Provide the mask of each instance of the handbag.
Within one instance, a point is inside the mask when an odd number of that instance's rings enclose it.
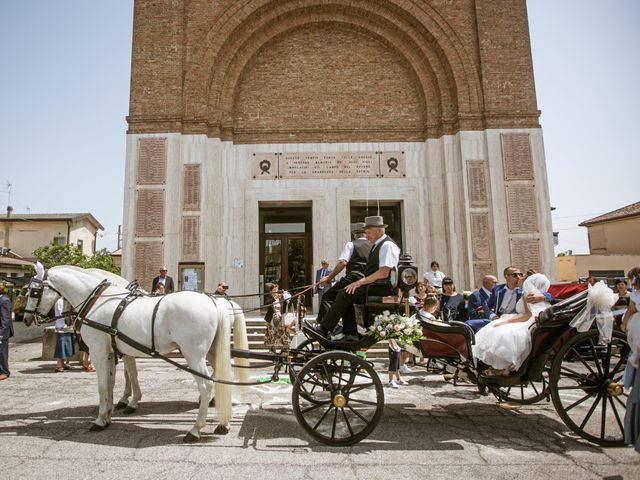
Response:
[[[287,302],[286,312],[282,316],[282,321],[283,325],[289,329],[297,329],[298,325],[298,319],[296,314],[293,310],[292,302]]]

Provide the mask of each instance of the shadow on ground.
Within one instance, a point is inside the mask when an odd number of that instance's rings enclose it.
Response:
[[[389,450],[416,451],[461,451],[469,444],[477,444],[496,449],[547,452],[561,454],[569,450],[576,451],[602,452],[601,448],[575,438],[560,421],[532,410],[510,411],[477,402],[469,402],[433,407],[429,410],[421,409],[413,403],[387,403],[380,423],[368,437],[360,443],[349,447],[330,447],[311,439],[297,422],[290,406],[267,406],[263,408],[249,408],[243,418],[235,417],[232,422],[231,437],[239,436],[242,442],[240,448],[266,449],[303,448],[318,452],[338,450],[355,454]],[[196,417],[196,403],[183,401],[143,402],[134,415],[117,414],[112,425],[103,432],[89,432],[89,426],[97,414],[97,406],[55,409],[19,415],[4,415],[0,424],[0,435],[14,435],[131,448],[143,448],[182,444],[183,435],[194,425]],[[220,437],[212,433],[216,424],[211,411],[208,424],[198,445],[214,446]],[[283,445],[281,439],[293,440],[291,445]]]

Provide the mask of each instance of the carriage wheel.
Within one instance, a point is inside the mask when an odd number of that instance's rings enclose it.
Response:
[[[524,405],[530,405],[541,401],[546,398],[549,399],[549,367],[545,366],[542,375],[542,381],[527,381],[527,383],[520,385],[500,387],[491,387],[491,390],[498,400],[513,403]]]
[[[623,446],[624,433],[623,424],[626,407],[627,398],[622,385],[622,377],[630,350],[624,334],[615,331],[610,345],[598,345],[599,335],[598,330],[591,330],[575,336],[564,344],[555,358],[550,375],[550,388],[555,409],[566,425],[573,431],[585,439],[602,446]]]
[[[317,354],[321,353],[323,350],[322,346],[316,341],[310,339],[306,339],[297,346],[296,349],[305,353],[309,353],[310,354],[315,352]],[[288,373],[292,386],[295,382],[300,368],[304,365],[299,362],[291,362],[288,366]],[[312,397],[308,398],[313,401]]]
[[[366,438],[375,428],[383,413],[384,397],[382,384],[371,364],[352,353],[339,351],[328,351],[313,358],[301,369],[293,386],[292,399],[293,410],[298,421],[307,433],[322,443],[333,446],[352,445]]]

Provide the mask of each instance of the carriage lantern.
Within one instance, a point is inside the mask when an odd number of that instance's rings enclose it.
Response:
[[[412,262],[412,257],[408,254],[402,254],[399,260],[398,267],[398,288],[403,291],[404,297],[408,297],[409,291],[415,287],[418,281],[418,274],[416,266]]]

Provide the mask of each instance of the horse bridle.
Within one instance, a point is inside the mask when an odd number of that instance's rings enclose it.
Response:
[[[102,293],[110,284],[105,278],[91,293],[86,299],[76,306],[65,312],[52,318],[47,317],[38,311],[40,306],[45,287],[53,291],[63,298],[63,295],[48,282],[46,280],[47,275],[45,271],[44,279],[40,279],[36,277],[32,278],[29,285],[28,297],[37,299],[36,306],[32,309],[24,308],[24,313],[34,314],[34,322],[37,326],[55,321],[62,318],[74,318],[81,317],[87,314],[95,302]]]
[[[52,290],[62,297],[61,293],[49,284],[46,280],[46,272],[43,280],[34,276],[29,283],[28,298],[38,299],[34,308],[26,308],[22,311],[27,314],[34,314],[34,323],[38,326],[42,324],[57,320],[58,318],[70,316],[70,314],[62,315],[51,320],[47,317],[38,311],[41,303],[45,287],[45,281],[46,283],[46,287]],[[42,320],[42,318],[46,318],[46,320]]]

